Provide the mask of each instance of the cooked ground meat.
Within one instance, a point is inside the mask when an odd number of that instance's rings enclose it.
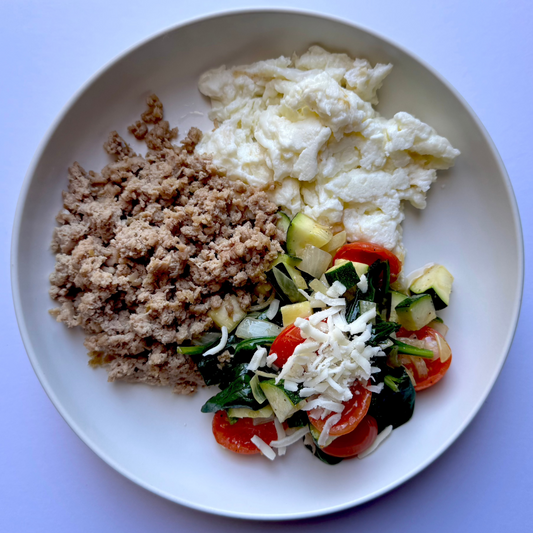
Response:
[[[173,385],[175,392],[190,393],[204,382],[189,357],[177,353],[176,347],[214,326],[207,311],[218,308],[234,293],[245,311],[252,303],[255,285],[265,282],[265,271],[281,250],[282,235],[276,226],[277,208],[266,195],[240,182],[230,181],[209,160],[192,154],[202,132],[193,127],[180,147],[171,143],[178,135],[163,118],[163,107],[156,95],[148,97],[148,109],[129,130],[139,139],[143,138],[149,149],[145,157],[136,155],[116,131],[110,134],[103,148],[116,159],[99,173],[87,172],[76,162],[70,167],[68,190],[63,193],[64,208],[58,215],[52,245],[56,258],[55,270],[51,275],[50,296],[61,305],[50,313],[69,327],[83,327],[92,365],[106,365],[109,379],[142,382],[154,385]]]

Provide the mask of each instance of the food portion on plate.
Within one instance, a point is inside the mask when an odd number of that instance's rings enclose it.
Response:
[[[51,296],[60,305],[50,313],[66,326],[83,328],[92,366],[105,366],[109,379],[172,386],[177,393],[193,393],[201,385],[221,388],[201,409],[213,415],[213,433],[218,444],[240,454],[262,453],[272,460],[301,439],[314,455],[329,464],[371,453],[397,427],[411,419],[417,392],[438,383],[451,365],[451,351],[445,339],[447,328],[436,313],[449,304],[453,278],[443,265],[430,264],[406,278],[402,269],[405,252],[402,241],[403,200],[424,209],[426,192],[436,178],[436,170],[450,168],[459,152],[432,128],[404,111],[387,120],[376,111],[377,91],[393,67],[330,53],[315,45],[301,56],[283,57],[228,69],[224,66],[204,73],[199,80],[200,91],[211,98],[214,130],[203,135],[194,127],[177,146],[177,132],[163,118],[163,106],[155,94],[148,97],[148,109],[128,131],[149,147],[146,156],[139,155],[114,131],[103,147],[115,159],[99,173],[86,171],[76,162],[69,170],[69,185],[52,244],[57,266],[51,277]]]
[[[199,153],[212,155],[214,163],[225,168],[228,177],[268,190],[273,201],[290,217],[302,212],[322,224],[345,230],[349,241],[364,241],[382,245],[403,259],[404,251],[401,236],[404,199],[417,208],[425,208],[427,191],[435,180],[437,170],[450,168],[459,152],[431,127],[406,112],[398,112],[390,119],[383,118],[372,106],[378,103],[377,92],[392,69],[392,64],[378,64],[373,67],[366,59],[353,59],[346,55],[329,53],[318,46],[312,46],[306,53],[229,68],[222,66],[204,73],[199,82],[200,91],[212,100],[210,116],[217,128],[206,133],[197,148]]]
[[[51,276],[51,296],[60,305],[50,313],[69,327],[80,326],[86,334],[85,344],[93,366],[105,365],[110,381],[121,380],[173,386],[176,393],[191,393],[204,382],[191,359],[177,351],[177,346],[197,338],[213,327],[211,314],[220,315],[228,311],[235,318],[244,317],[252,305],[261,304],[270,295],[266,288],[266,271],[281,251],[283,233],[276,225],[280,218],[277,207],[264,193],[241,182],[228,180],[209,160],[194,153],[194,148],[201,136],[200,131],[193,128],[179,146],[172,143],[178,133],[164,120],[162,103],[153,95],[148,100],[148,109],[129,130],[138,138],[145,141],[148,148],[146,156],[137,155],[116,132],[110,134],[104,148],[115,160],[98,173],[86,171],[75,162],[69,170],[69,185],[63,196],[63,208],[58,215],[52,246],[56,256],[55,270]]]
[[[435,312],[448,305],[453,281],[451,274],[442,265],[430,264],[411,275],[408,286],[398,280],[403,265],[394,254],[381,246],[363,242],[346,243],[345,231],[335,234],[300,212],[291,221],[287,231],[286,252],[279,256],[267,273],[277,296],[264,310],[252,313],[233,327],[233,334],[224,326],[220,343],[190,350],[207,384],[218,385],[222,390],[205,403],[202,412],[214,413],[213,432],[218,443],[235,452],[244,454],[261,453],[271,459],[286,453],[286,447],[302,440],[315,456],[329,464],[336,464],[345,458],[362,457],[372,452],[392,431],[410,419],[414,409],[416,393],[437,383],[447,372],[452,360],[451,350],[445,339],[447,328]]]

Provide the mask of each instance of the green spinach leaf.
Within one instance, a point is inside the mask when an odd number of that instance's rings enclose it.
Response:
[[[203,378],[207,386],[218,385],[224,390],[233,381],[235,368],[244,363],[248,363],[258,346],[263,346],[270,347],[276,337],[264,337],[253,339],[239,340],[233,334],[228,340],[225,349],[216,354],[205,356],[200,354],[191,356]],[[230,354],[230,359],[222,364],[218,358],[224,350],[229,350]]]
[[[378,306],[378,310],[380,311],[389,290],[390,276],[390,269],[388,261],[376,260],[369,268],[367,273],[368,289],[364,296],[364,300],[375,302]]]
[[[247,365],[245,362],[234,369],[234,378],[229,386],[207,401],[201,409],[202,413],[216,412],[220,410],[232,408],[247,408],[257,410],[262,408],[255,399],[252,393],[250,382],[253,374],[247,371]]]
[[[378,424],[378,429],[380,432],[386,427],[390,425],[396,428],[409,421],[413,413],[415,404],[415,390],[408,375],[403,366],[398,368],[392,368],[385,364],[380,366],[383,370],[379,373],[384,383],[384,389],[378,394],[373,394],[368,414],[374,417]]]
[[[373,346],[377,346],[387,341],[392,333],[397,332],[401,326],[396,323],[383,321],[377,314],[376,319],[376,324],[372,328],[372,333],[371,337],[367,343]]]

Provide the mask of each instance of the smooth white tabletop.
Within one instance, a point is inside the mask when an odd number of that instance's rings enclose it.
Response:
[[[0,85],[1,137],[3,172],[0,178],[0,194],[6,201],[1,212],[1,329],[4,367],[0,377],[0,532],[126,531],[269,531],[273,524],[241,521],[202,514],[163,500],[126,480],[95,456],[67,426],[45,395],[28,361],[16,326],[9,281],[9,254],[12,221],[22,180],[38,143],[67,100],[98,69],[129,46],[170,25],[221,9],[221,2],[199,0],[195,2],[120,0],[94,0],[90,2],[20,0],[2,4],[0,20],[0,54],[3,73]],[[531,451],[533,399],[529,359],[531,355],[530,327],[533,317],[531,282],[527,274],[521,318],[507,364],[482,410],[467,430],[447,452],[421,474],[394,491],[366,505],[328,517],[274,525],[280,533],[303,525],[311,532],[335,527],[337,531],[382,531],[439,532],[443,531],[526,532],[533,528],[533,463]],[[382,0],[366,1],[320,1],[269,2],[270,6],[302,8],[339,16],[375,30],[411,50],[443,74],[463,95],[481,119],[498,148],[509,173],[522,216],[527,266],[530,258],[533,221],[533,194],[527,158],[532,151],[528,123],[533,117],[533,37],[531,31],[533,4],[526,0],[452,0],[436,2]],[[259,2],[227,1],[223,8],[262,6]],[[494,280],[494,305],[498,305],[498,280]]]

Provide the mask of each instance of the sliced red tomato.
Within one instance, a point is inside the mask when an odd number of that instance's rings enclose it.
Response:
[[[427,369],[427,376],[419,376],[413,363],[406,363],[404,366],[410,370],[414,377],[416,382],[415,389],[416,393],[430,387],[442,379],[451,365],[452,355],[443,363],[439,357],[432,360],[424,359]],[[426,326],[423,328],[414,332],[406,330],[402,327],[397,333],[397,337],[408,337],[414,334],[420,341],[429,338],[436,339],[437,334],[443,339],[445,338],[433,328]]]
[[[270,351],[271,355],[276,353],[277,357],[274,363],[280,369],[287,361],[290,356],[294,353],[294,349],[300,344],[304,342],[304,338],[301,336],[300,329],[293,324],[283,329],[281,333],[277,336],[272,345]]]
[[[215,438],[218,443],[227,449],[236,453],[249,455],[261,453],[260,451],[251,440],[253,436],[257,435],[268,444],[272,441],[277,439],[277,433],[274,422],[270,422],[258,425],[253,425],[253,419],[249,418],[241,418],[231,425],[226,411],[221,410],[215,413],[213,420],[212,429]]]
[[[394,282],[397,278],[402,268],[402,263],[394,254],[385,248],[379,245],[363,242],[354,242],[343,246],[335,253],[334,262],[338,259],[344,259],[369,265],[373,264],[376,260],[387,260],[389,263],[391,277],[390,281]]]
[[[347,458],[356,456],[366,450],[372,445],[378,434],[378,425],[375,419],[371,415],[366,415],[353,431],[349,433],[336,438],[331,444],[323,449],[325,453],[334,457]]]
[[[341,418],[330,430],[329,434],[332,436],[339,436],[347,434],[354,430],[367,413],[370,406],[371,398],[371,392],[364,388],[359,382],[355,382],[350,389],[353,395],[351,399],[344,403],[345,408],[341,414]],[[311,424],[318,430],[322,432],[326,422],[334,413],[321,420],[318,415],[322,410],[314,409],[308,413]]]

